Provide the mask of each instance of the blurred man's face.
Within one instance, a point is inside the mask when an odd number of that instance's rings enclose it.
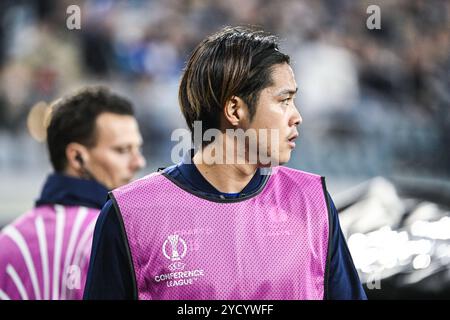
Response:
[[[128,183],[132,180],[136,172],[145,166],[145,160],[141,153],[142,140],[136,119],[132,116],[126,115],[120,115],[112,113],[101,113],[96,120],[96,146],[88,149],[88,156],[85,160],[84,166],[95,179],[111,190]]]
[[[297,87],[292,69],[286,62],[272,67],[272,75],[273,85],[262,90],[260,94],[255,114],[250,124],[250,128],[258,130],[262,129],[275,130],[278,132],[278,138],[275,143],[278,145],[272,145],[270,137],[267,142],[262,140],[259,134],[258,142],[259,148],[267,148],[267,155],[272,158],[272,163],[277,163],[282,164],[288,162],[292,151],[295,147],[295,140],[298,135],[297,126],[302,122],[302,118],[295,105],[294,100]],[[271,150],[276,150],[276,152],[271,152]]]

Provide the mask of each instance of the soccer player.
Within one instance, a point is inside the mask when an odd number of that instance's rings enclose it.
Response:
[[[137,170],[143,167],[145,163],[140,151],[142,141],[131,103],[127,100],[102,87],[90,87],[82,90],[55,103],[47,131],[47,140],[50,159],[55,172],[48,177],[34,208],[3,229],[0,234],[0,299],[37,299],[81,299],[84,290],[95,223],[101,208],[107,199],[108,191],[130,182]]]
[[[228,27],[202,41],[193,52],[184,71],[179,90],[181,110],[194,137],[200,121],[202,140],[190,154],[180,163],[112,191],[99,217],[94,235],[92,256],[84,298],[89,299],[361,299],[366,298],[339,225],[337,212],[320,176],[277,165],[289,161],[302,119],[294,104],[297,87],[288,55],[279,51],[276,36],[240,27]],[[256,133],[256,139],[240,139],[232,135],[238,131]]]

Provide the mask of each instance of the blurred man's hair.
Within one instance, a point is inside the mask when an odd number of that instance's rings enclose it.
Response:
[[[195,48],[186,65],[181,81],[179,91],[179,101],[182,112],[191,131],[193,131],[194,121],[202,121],[202,135],[207,129],[214,128],[219,129],[221,113],[227,101],[233,96],[239,96],[248,106],[251,119],[255,113],[260,91],[272,85],[271,71],[274,65],[284,63],[291,63],[288,55],[281,53],[278,49],[278,40],[276,36],[261,31],[243,27],[227,27],[206,38]]]
[[[51,119],[47,129],[47,144],[52,165],[56,172],[64,172],[67,163],[66,152],[66,148],[69,143],[76,142],[90,148],[95,146],[97,142],[96,129],[96,120],[99,115],[107,112],[122,115],[126,115],[135,116],[131,102],[125,98],[111,92],[106,88],[99,85],[94,87],[88,87],[66,97],[60,99],[53,104],[52,109]]]

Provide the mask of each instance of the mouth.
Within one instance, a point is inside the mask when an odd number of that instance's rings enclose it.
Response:
[[[299,134],[297,133],[294,134],[287,138],[288,142],[288,143],[291,148],[295,148],[296,145],[295,140],[298,138]]]

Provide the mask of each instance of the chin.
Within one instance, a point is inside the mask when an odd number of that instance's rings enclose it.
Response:
[[[131,177],[130,179],[123,180],[121,185],[124,185],[128,184],[132,181]]]
[[[269,163],[265,164],[259,163],[259,167],[264,168],[273,167],[286,164],[290,159],[290,155],[288,155],[288,156],[276,158],[271,158],[271,160]]]
[[[291,157],[291,150],[285,150],[285,151],[280,153],[278,161],[278,165],[283,165],[289,162],[289,161]]]

